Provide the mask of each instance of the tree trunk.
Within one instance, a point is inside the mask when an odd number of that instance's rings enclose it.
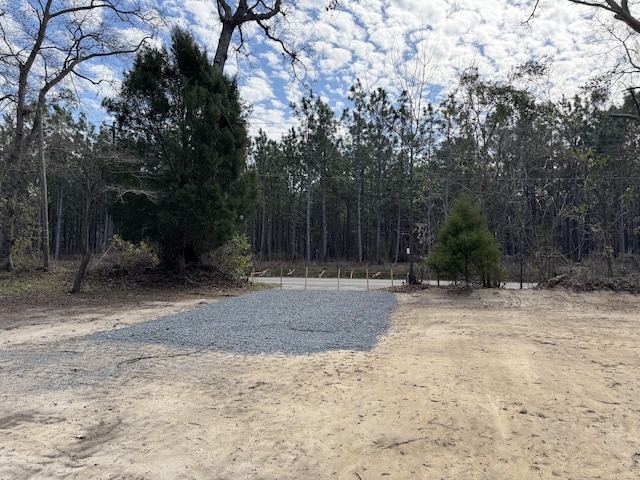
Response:
[[[296,203],[293,197],[290,202],[290,220],[291,224],[290,241],[290,246],[292,258],[293,260],[297,260],[299,252],[297,244],[298,240],[297,231],[297,220]]]
[[[23,155],[28,140],[25,130],[25,118],[28,112],[26,105],[26,99],[28,66],[24,64],[20,70],[18,94],[18,99],[16,107],[16,121],[13,140],[6,156],[6,170],[4,176],[0,178],[0,191],[5,202],[2,214],[3,220],[0,224],[0,269],[7,271],[13,270],[12,249],[15,242],[15,231],[14,227],[17,203],[24,184],[23,175],[21,174]],[[37,113],[35,121],[39,121]]]
[[[409,284],[413,285],[418,283],[415,275],[414,268],[415,241],[414,234],[414,207],[413,203],[414,187],[414,170],[413,166],[414,162],[414,155],[412,150],[410,156],[409,172],[410,176],[409,185],[409,231],[408,229],[409,237]]]
[[[186,265],[185,250],[183,246],[178,253],[178,255],[176,267],[176,271],[179,275],[183,275],[185,273],[186,269]]]
[[[0,232],[0,270],[9,271],[13,270],[13,262],[11,252],[14,242],[14,229],[13,218],[7,215],[2,226],[2,232]],[[8,203],[11,201],[9,198]]]
[[[380,263],[382,259],[382,218],[381,210],[382,196],[382,170],[379,166],[378,173],[376,189],[375,209],[376,221],[376,233],[375,231],[376,239],[376,262]]]
[[[401,207],[399,202],[398,206],[396,224],[396,243],[395,256],[394,263],[397,264],[399,260],[400,245],[401,233]]]
[[[64,196],[63,189],[62,185],[58,194],[58,198],[56,214],[57,215],[56,222],[56,233],[55,248],[54,259],[59,260],[60,253],[61,233],[62,223],[63,201]]]
[[[265,259],[266,245],[266,232],[267,226],[266,199],[264,200],[262,210],[261,221],[260,244],[259,253],[259,257],[262,262]]]
[[[77,293],[80,291],[83,280],[85,276],[86,272],[91,256],[90,252],[82,253],[82,258],[81,263],[75,277],[74,284],[71,293]]]
[[[322,209],[322,256],[323,262],[327,260],[328,233],[327,216],[326,175],[326,171],[322,179],[322,197],[321,195]]]
[[[619,229],[618,234],[619,232],[619,246],[618,246],[620,254],[625,254],[627,249],[626,241],[625,214],[625,210],[624,205],[621,201],[620,206]]]
[[[357,204],[357,232],[358,254],[358,262],[361,263],[363,262],[363,243],[362,220],[362,178],[363,174],[361,171],[358,181]]]
[[[6,174],[4,176],[7,180],[1,185],[4,202],[2,209],[2,220],[0,223],[0,269],[6,271],[10,271],[14,268],[12,256],[12,248],[15,242],[15,218],[19,192],[23,183],[21,172],[21,146],[16,145],[21,139],[16,138],[7,156]]]
[[[227,59],[228,51],[236,25],[230,21],[225,21],[219,38],[216,52],[214,58],[213,65],[222,73]]]
[[[106,252],[108,250],[110,241],[112,236],[111,234],[112,228],[112,223],[109,214],[108,208],[106,208],[105,211],[104,233],[104,237],[102,247],[102,253]]]
[[[266,242],[267,248],[266,254],[269,261],[273,260],[274,244],[274,235],[275,221],[274,216],[271,211],[267,218],[267,224],[266,226],[267,230],[266,234],[267,234]]]
[[[90,244],[90,230],[91,212],[94,200],[89,187],[88,191],[83,214],[81,243],[82,257],[81,263],[76,275],[71,293],[78,293],[80,289],[85,276],[87,267],[89,263],[91,255]]]
[[[306,258],[307,262],[311,262],[311,195],[311,187],[312,183],[311,172],[312,174],[311,167],[310,151],[307,154],[307,181],[306,204]]]
[[[236,4],[236,9],[234,13],[226,0],[217,0],[218,13],[221,13],[220,20],[223,26],[214,59],[214,66],[223,72],[227,56],[228,51],[234,30],[246,23],[256,22],[260,24],[267,34],[268,37],[272,39],[269,29],[264,27],[262,23],[281,13],[281,8],[282,0],[276,0],[272,6],[267,6],[264,1],[256,2],[250,7],[246,0],[241,0],[237,2],[230,2]],[[261,7],[265,7],[263,11],[259,11]],[[288,53],[287,49],[282,45],[284,49]]]
[[[49,257],[50,243],[48,205],[48,191],[46,169],[46,164],[44,142],[44,123],[43,114],[41,113],[38,128],[39,126],[39,152],[41,172],[41,199],[42,221],[42,241],[43,263],[43,267],[45,271],[49,271]]]

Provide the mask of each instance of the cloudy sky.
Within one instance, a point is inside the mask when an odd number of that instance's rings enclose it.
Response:
[[[290,45],[311,45],[313,49],[300,57],[305,68],[297,67],[298,79],[294,78],[277,45],[268,41],[257,28],[245,28],[245,56],[231,53],[224,72],[237,76],[244,99],[253,105],[251,120],[252,134],[260,128],[276,139],[294,124],[289,107],[289,102],[298,102],[309,87],[329,103],[339,115],[346,105],[349,88],[358,77],[367,89],[382,87],[395,94],[412,78],[420,74],[429,81],[424,93],[434,100],[455,85],[460,73],[471,67],[476,67],[484,77],[491,80],[505,79],[514,67],[531,60],[542,60],[551,64],[549,80],[538,87],[537,94],[555,99],[572,94],[592,76],[616,60],[606,25],[617,24],[604,12],[597,14],[597,9],[575,5],[566,0],[541,0],[534,19],[526,23],[533,9],[533,0],[358,0],[342,1],[338,11],[325,11],[326,0],[297,0],[295,7],[287,6],[287,24],[282,26],[282,35]],[[167,18],[189,29],[212,56],[215,52],[220,28],[214,0],[165,0],[162,4]],[[118,75],[105,69],[104,75]]]

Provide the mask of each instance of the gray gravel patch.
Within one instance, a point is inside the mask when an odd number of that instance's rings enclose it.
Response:
[[[295,291],[265,290],[227,299],[207,306],[120,329],[101,332],[91,335],[89,339],[104,342],[121,342],[216,350],[244,354],[276,353],[302,355],[334,350],[370,350],[375,346],[378,336],[385,332],[389,323],[390,313],[397,304],[393,293],[378,291]]]

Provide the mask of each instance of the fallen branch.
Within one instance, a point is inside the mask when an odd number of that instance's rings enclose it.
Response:
[[[165,354],[145,356],[136,357],[121,361],[116,365],[119,367],[125,364],[131,364],[135,363],[139,361],[151,359],[172,358],[178,357],[189,356],[197,354],[203,351],[208,349],[212,346],[214,342],[211,343],[197,350],[183,353],[173,354]]]
[[[420,437],[422,438],[418,438],[400,442],[396,442],[384,448],[387,449],[413,443],[420,441],[428,440],[430,438],[428,437]]]

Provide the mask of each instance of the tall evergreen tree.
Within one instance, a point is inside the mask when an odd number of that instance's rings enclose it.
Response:
[[[141,158],[137,168],[128,175],[114,216],[129,235],[147,236],[159,242],[161,262],[182,272],[188,261],[195,261],[223,244],[242,228],[246,216],[254,207],[256,195],[256,177],[246,169],[247,131],[236,84],[223,76],[207,58],[207,54],[198,47],[190,34],[177,29],[172,34],[171,51],[148,49],[138,55],[131,71],[127,73],[119,96],[106,102],[110,111],[116,115],[121,144]]]

